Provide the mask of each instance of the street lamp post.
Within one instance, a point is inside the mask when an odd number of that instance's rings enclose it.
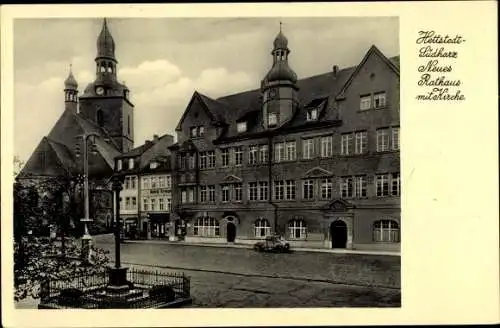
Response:
[[[85,133],[79,136],[78,137],[83,139],[83,167],[84,175],[83,173],[84,183],[84,218],[81,219],[81,221],[84,225],[84,233],[82,237],[82,246],[83,254],[84,258],[88,258],[92,241],[92,238],[89,232],[88,224],[93,221],[90,217],[89,208],[89,163],[88,152],[89,138],[98,136],[98,133],[89,132],[91,133]],[[77,152],[77,157],[79,157],[78,150]]]

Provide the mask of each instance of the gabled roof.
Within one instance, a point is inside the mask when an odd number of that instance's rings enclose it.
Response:
[[[399,76],[399,56],[392,57],[392,61],[388,58],[374,45],[372,45],[365,55],[360,63],[356,68],[344,85],[342,87],[338,93],[340,95],[347,89],[354,79],[366,62],[370,56],[374,54],[380,57],[388,66],[390,68]]]
[[[212,121],[214,123],[224,123],[224,117],[229,109],[224,104],[217,101],[196,91],[195,91],[192,96],[190,101],[179,121],[178,126],[177,124],[176,130],[180,130],[182,124],[194,101],[199,101],[205,111]]]

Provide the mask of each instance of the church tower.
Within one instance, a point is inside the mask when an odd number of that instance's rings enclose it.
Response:
[[[78,99],[78,84],[72,73],[71,64],[69,74],[64,83],[65,105],[65,109],[71,111],[76,114],[77,113]]]
[[[108,26],[108,21],[104,19],[100,34],[97,39],[97,55],[95,59],[96,71],[96,75],[95,80],[86,87],[83,94],[80,98],[80,115],[93,122],[107,132],[117,145],[121,152],[126,152],[133,148],[134,138],[134,107],[129,98],[129,91],[128,87],[118,81],[117,74],[117,68],[118,62],[115,56],[115,43]]]
[[[273,43],[274,47],[271,53],[273,57],[273,66],[262,81],[261,89],[263,102],[263,124],[265,129],[275,129],[290,121],[298,105],[298,98],[297,94],[298,90],[296,73],[292,70],[288,64],[288,57],[290,53],[288,46],[288,41],[282,31],[280,22],[280,31]]]

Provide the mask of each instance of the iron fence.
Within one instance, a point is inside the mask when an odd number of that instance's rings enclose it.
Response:
[[[130,283],[130,289],[128,293],[118,296],[110,296],[105,293],[109,280],[109,271],[74,276],[63,280],[46,280],[41,283],[41,303],[44,307],[71,308],[103,309],[110,308],[155,308],[181,300],[190,300],[190,278],[182,273],[163,272],[158,270],[154,271],[132,268],[127,271],[127,279]]]

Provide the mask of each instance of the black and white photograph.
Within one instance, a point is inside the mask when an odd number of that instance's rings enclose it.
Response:
[[[270,308],[401,307],[401,241],[402,237],[400,155],[400,66],[398,17],[138,18],[99,17],[20,19],[14,20],[14,296],[17,309]]]

